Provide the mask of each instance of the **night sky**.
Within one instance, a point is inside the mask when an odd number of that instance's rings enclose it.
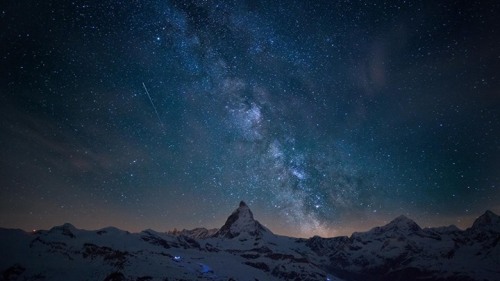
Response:
[[[69,221],[79,228],[95,229],[112,225],[129,231],[220,227],[242,199],[250,206],[256,218],[276,233],[295,236],[335,236],[369,229],[404,213],[422,226],[455,225],[464,228],[487,209],[500,213],[500,3],[496,1],[399,1],[385,3],[348,1],[120,1],[116,0],[34,1],[3,1],[0,5],[0,227],[31,229],[46,229]]]

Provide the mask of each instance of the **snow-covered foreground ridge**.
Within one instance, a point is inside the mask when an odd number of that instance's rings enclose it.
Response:
[[[277,236],[255,220],[251,211],[245,203],[241,202],[239,207],[229,216],[225,224],[219,229],[206,230],[202,228],[164,233],[146,230],[136,234],[110,227],[94,231],[80,230],[69,224],[55,227],[47,231],[26,232],[12,229],[0,229],[0,280],[456,280],[500,280],[500,218],[489,210],[478,218],[471,227],[463,231],[453,226],[421,229],[415,222],[403,216],[398,217],[385,226],[377,227],[367,232],[355,233],[348,237],[323,238],[317,237],[306,239]]]

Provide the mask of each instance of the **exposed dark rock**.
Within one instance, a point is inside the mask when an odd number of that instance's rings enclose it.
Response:
[[[114,272],[110,274],[103,280],[106,281],[126,281],[126,279],[123,273],[118,272]]]
[[[18,264],[17,264],[10,267],[3,271],[2,276],[2,280],[7,281],[11,281],[18,280],[20,276],[24,273],[26,269],[22,266]]]
[[[255,268],[257,268],[266,272],[269,272],[270,270],[269,266],[266,264],[262,262],[245,262],[245,264],[251,266]]]

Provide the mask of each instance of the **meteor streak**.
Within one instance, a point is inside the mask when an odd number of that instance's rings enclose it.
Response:
[[[154,110],[159,122],[164,129],[164,125],[160,118],[160,117],[155,106],[147,89],[143,81],[142,84],[149,99],[154,109]]]

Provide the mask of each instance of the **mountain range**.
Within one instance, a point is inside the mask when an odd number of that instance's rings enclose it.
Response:
[[[489,210],[475,220],[470,228],[461,230],[454,226],[431,228],[422,228],[406,216],[399,216],[386,225],[374,228],[366,232],[357,232],[348,237],[321,238],[317,236],[305,239],[277,235],[254,219],[253,212],[242,201],[220,229],[210,229],[200,228],[162,233],[151,230],[145,230],[139,233],[132,233],[111,227],[93,231],[78,229],[69,223],[46,230],[27,232],[21,230],[0,228],[0,280],[165,280],[328,280],[332,281],[385,280],[468,280],[500,280],[500,217]]]

